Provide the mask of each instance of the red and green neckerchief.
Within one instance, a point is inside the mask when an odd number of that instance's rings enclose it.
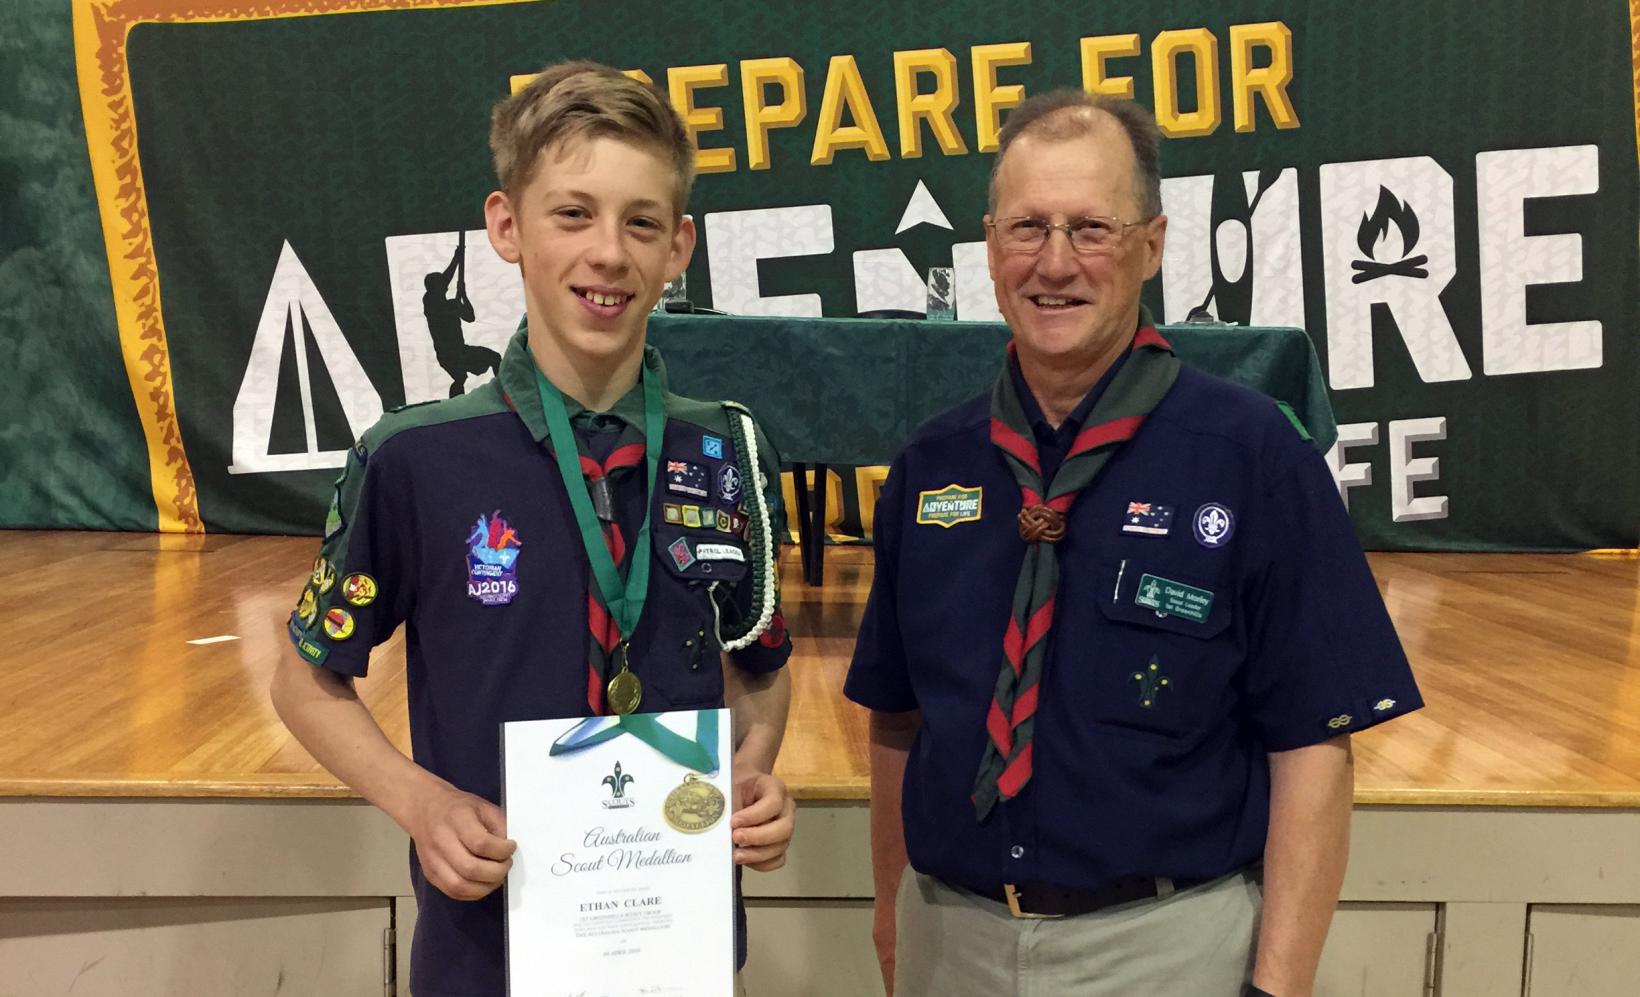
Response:
[[[1026,549],[1003,642],[1003,662],[986,720],[987,740],[972,794],[978,820],[983,820],[998,802],[1016,797],[1032,776],[1032,732],[1048,640],[1052,628],[1058,580],[1056,544],[1064,537],[1066,515],[1079,494],[1092,482],[1119,446],[1136,435],[1145,419],[1171,388],[1180,365],[1169,343],[1146,321],[1136,333],[1128,359],[1097,401],[1051,481],[1044,481],[1036,444],[1009,371],[1005,367],[993,388],[991,436],[1021,489],[1022,503],[1017,523]],[[1009,343],[1010,363],[1015,348]]]
[[[651,557],[639,556],[628,562],[629,551],[641,553],[648,544],[653,491],[656,486],[665,419],[660,373],[649,368],[648,355],[640,372],[645,402],[644,431],[627,424],[609,455],[601,462],[584,452],[585,441],[571,431],[562,394],[537,369],[535,373],[544,416],[549,428],[552,454],[560,470],[589,562],[592,583],[587,586],[587,619],[590,632],[586,688],[588,709],[595,715],[607,713],[606,690],[617,651],[623,657],[646,600]],[[613,476],[637,466],[642,461],[646,466],[645,515],[635,544],[629,549],[613,511]],[[592,495],[601,491],[605,502],[595,504]],[[624,579],[619,566],[626,564]]]

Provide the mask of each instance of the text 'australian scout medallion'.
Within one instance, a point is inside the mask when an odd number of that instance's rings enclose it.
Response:
[[[516,562],[521,549],[521,539],[496,509],[489,517],[480,514],[467,538],[468,596],[486,606],[497,606],[509,604],[517,593]]]
[[[919,492],[916,522],[923,525],[937,525],[946,529],[964,522],[978,521],[981,517],[983,488],[969,488],[955,484],[950,484],[941,489]]]

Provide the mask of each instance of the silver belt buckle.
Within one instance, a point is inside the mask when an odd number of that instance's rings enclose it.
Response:
[[[1019,903],[1019,894],[1013,884],[1004,884],[1004,892],[1010,912],[1017,919],[1053,919],[1063,916],[1054,914],[1042,914],[1023,910]]]

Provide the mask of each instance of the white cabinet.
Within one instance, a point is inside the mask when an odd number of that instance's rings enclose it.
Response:
[[[761,901],[748,899],[747,908],[750,945],[743,976],[748,997],[872,997],[883,993],[878,963],[871,937],[872,905],[870,900],[806,901]]]
[[[381,997],[384,991],[385,934],[390,924],[390,903],[384,899],[95,899],[0,899],[0,997],[26,997],[71,993],[77,997],[172,997],[176,995],[278,994],[282,997]]]
[[[1424,997],[1431,941],[1437,925],[1437,904],[1424,904],[1344,902],[1338,906],[1323,953],[1315,987],[1316,997]]]
[[[1636,997],[1640,992],[1640,905],[1535,905],[1529,910],[1529,958],[1526,994],[1530,997]]]

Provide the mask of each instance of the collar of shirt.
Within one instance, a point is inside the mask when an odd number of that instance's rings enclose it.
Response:
[[[586,431],[601,432],[619,431],[625,426],[635,427],[640,433],[644,431],[644,396],[641,381],[635,383],[615,404],[605,411],[592,411],[570,396],[564,396],[566,413],[573,429]]]
[[[1008,365],[1009,375],[1013,380],[1026,420],[1033,430],[1044,481],[1050,481],[1095,404],[1125,363],[1132,350],[1124,350],[1101,376],[1057,429],[1048,422],[1021,371],[1016,356],[1010,354]]]
[[[528,348],[526,324],[522,320],[519,329],[509,343],[500,365],[497,377],[504,395],[537,442],[545,443],[550,435],[542,412],[539,392],[536,385],[534,360]],[[566,412],[574,428],[581,431],[619,429],[625,423],[644,431],[643,394],[639,382],[606,412],[598,413],[588,410],[573,398],[565,396]],[[663,395],[669,392],[664,362],[655,347],[645,344],[643,362],[647,371],[659,377]]]

